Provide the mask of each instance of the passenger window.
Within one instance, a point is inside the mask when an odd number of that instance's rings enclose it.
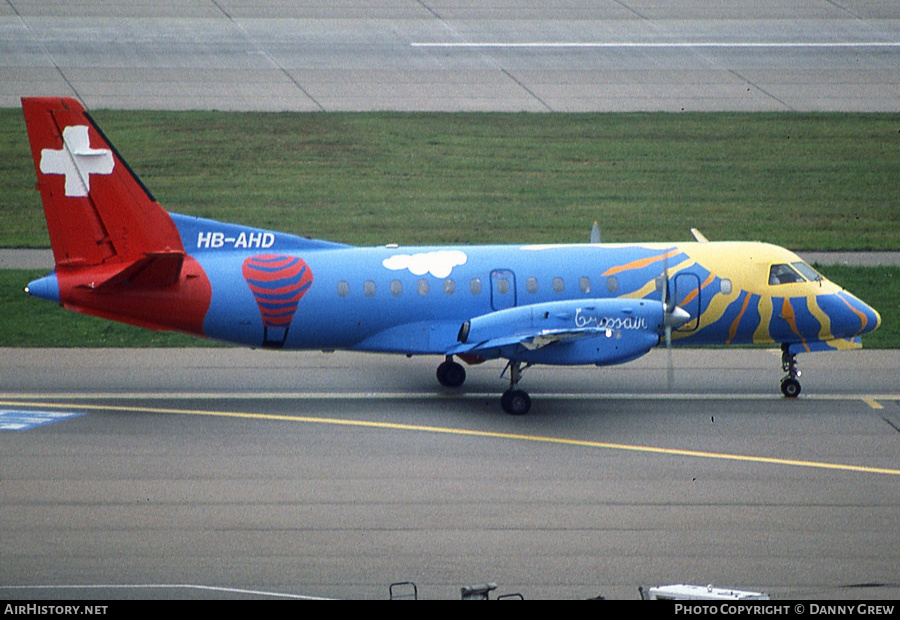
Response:
[[[587,294],[591,293],[591,282],[590,278],[586,277],[581,277],[579,281],[579,288],[582,293]]]
[[[348,282],[344,281],[339,281],[338,285],[337,290],[339,297],[346,298],[349,294],[350,288]]]
[[[476,278],[470,281],[470,290],[473,295],[480,295],[482,288],[482,284],[480,279]]]
[[[446,295],[453,295],[455,292],[455,283],[453,279],[448,278],[443,281],[443,290]]]
[[[375,295],[376,287],[374,281],[366,281],[364,284],[364,294],[368,297],[372,297]]]
[[[402,295],[402,291],[403,289],[401,281],[397,280],[393,280],[390,285],[391,292],[393,296],[398,297]]]
[[[553,278],[552,284],[554,292],[559,293],[564,292],[565,287],[563,278],[559,277]]]
[[[801,282],[805,281],[803,277],[790,265],[786,264],[777,264],[770,267],[769,284],[772,285]]]
[[[529,277],[526,281],[526,289],[528,293],[532,294],[537,293],[538,289],[538,283],[537,279],[533,277]]]
[[[730,279],[722,279],[720,283],[720,289],[721,293],[726,295],[730,295],[732,291],[732,283]]]
[[[428,281],[424,279],[420,279],[417,283],[417,291],[419,295],[424,296],[428,294],[429,290],[429,286]]]
[[[510,290],[510,283],[508,279],[504,278],[499,278],[496,282],[497,292],[502,295],[508,294]]]
[[[610,294],[616,294],[618,290],[619,286],[618,279],[614,276],[609,276],[607,279],[607,289]]]

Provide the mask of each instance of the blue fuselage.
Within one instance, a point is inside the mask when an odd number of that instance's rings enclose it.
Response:
[[[810,351],[822,343],[854,338],[876,327],[881,319],[872,308],[825,280],[771,287],[761,270],[747,271],[730,244],[590,244],[547,246],[351,247],[176,216],[186,249],[199,263],[211,283],[212,295],[203,330],[205,336],[250,346],[272,346],[291,349],[343,349],[414,354],[445,354],[458,344],[459,329],[468,320],[511,308],[567,301],[588,303],[605,299],[640,299],[662,301],[666,285],[680,307],[688,311],[692,319],[672,333],[676,344],[723,344],[788,342]],[[250,260],[290,257],[302,263],[302,277],[295,265],[293,276],[272,275],[272,296],[287,299],[281,325],[267,325],[266,289],[251,286],[242,271]],[[758,255],[772,253],[775,246],[744,243],[758,249]],[[781,260],[763,256],[759,264]]]

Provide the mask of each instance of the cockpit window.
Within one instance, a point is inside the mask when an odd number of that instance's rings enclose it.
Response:
[[[776,264],[771,266],[769,276],[769,284],[774,285],[812,281],[820,281],[824,278],[811,267],[803,261],[799,261],[789,264]]]
[[[800,282],[804,282],[806,280],[789,264],[778,264],[770,266],[769,285],[775,285]]]
[[[792,263],[792,266],[804,276],[807,280],[812,281],[818,281],[823,279],[823,277],[811,267],[806,263],[801,261],[799,262]]]

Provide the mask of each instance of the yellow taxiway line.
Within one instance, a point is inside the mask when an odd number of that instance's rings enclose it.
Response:
[[[602,449],[745,462],[900,476],[900,469],[895,469],[813,461],[667,448],[547,436],[487,431],[363,420],[350,420],[334,418],[198,409],[189,409],[122,405],[108,405],[77,403],[65,403],[21,399],[17,400],[0,400],[0,406],[11,407],[47,407],[100,411],[123,411],[127,412],[188,415],[294,422],[421,432],[557,444]]]

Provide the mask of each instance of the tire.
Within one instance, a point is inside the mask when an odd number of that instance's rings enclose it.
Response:
[[[789,379],[785,379],[781,384],[781,390],[784,396],[788,398],[796,398],[801,392],[801,388],[800,383],[795,379],[791,378]]]
[[[466,372],[463,366],[455,362],[449,361],[445,361],[439,365],[436,375],[439,382],[443,387],[456,388],[462,386],[466,379]]]
[[[531,405],[531,400],[527,392],[520,390],[509,390],[501,396],[501,405],[504,411],[511,415],[524,415],[529,412]]]

